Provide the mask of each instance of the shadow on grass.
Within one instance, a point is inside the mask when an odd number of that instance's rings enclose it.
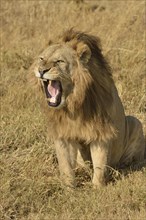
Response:
[[[129,166],[121,167],[117,168],[113,168],[109,167],[108,169],[107,176],[106,180],[107,178],[107,183],[111,182],[114,183],[120,180],[124,177],[124,178],[135,172],[139,171],[143,171],[146,167],[146,160],[143,161],[138,163],[133,163]]]
[[[144,161],[137,163],[133,163],[129,166],[117,167],[113,168],[109,166],[107,167],[107,171],[105,175],[106,180],[106,184],[113,183],[111,184],[116,184],[116,182],[121,180],[126,177],[127,177],[135,172],[141,171],[143,172],[146,168],[146,159],[144,159]],[[76,180],[77,184],[76,187],[78,188],[82,188],[86,185],[90,185],[90,186],[92,185],[91,181],[92,183],[93,170],[91,166],[89,167],[85,167],[87,168],[81,167],[77,168],[75,172],[76,176]]]

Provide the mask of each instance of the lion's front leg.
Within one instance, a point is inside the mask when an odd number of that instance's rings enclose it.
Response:
[[[107,145],[105,143],[96,141],[92,143],[91,142],[90,148],[91,154],[93,165],[94,172],[93,175],[93,179],[92,181],[95,187],[99,187],[103,185],[105,185],[105,172],[107,163],[108,149]]]
[[[59,165],[60,174],[63,181],[67,186],[74,187],[75,185],[75,177],[74,170],[76,165],[77,155],[77,146],[75,142],[73,141],[68,141],[60,139],[61,140],[57,140],[54,142],[56,150],[57,157]]]

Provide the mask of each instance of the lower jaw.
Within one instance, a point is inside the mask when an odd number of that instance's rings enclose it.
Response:
[[[52,103],[48,101],[49,108],[50,107],[55,108],[59,106],[61,104],[56,103]]]
[[[48,103],[48,107],[55,110],[59,110],[65,107],[66,105],[64,99],[63,100],[62,98],[60,103],[56,105],[54,104],[55,105],[50,105],[49,100]]]
[[[62,105],[62,101],[61,100],[55,103],[50,102],[50,98],[46,98],[46,99],[48,106],[48,107],[52,108],[56,109],[54,108],[58,108]]]

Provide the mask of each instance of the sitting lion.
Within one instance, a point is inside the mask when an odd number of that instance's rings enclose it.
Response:
[[[58,42],[50,45],[39,57],[39,59],[35,65],[35,76],[39,79],[43,92],[41,98],[46,111],[46,119],[48,122],[48,137],[54,141],[61,176],[65,184],[72,187],[75,186],[75,180],[74,171],[77,159],[77,152],[79,151],[84,160],[92,160],[94,173],[93,174],[93,184],[97,187],[105,184],[105,172],[107,167],[113,167],[132,163],[134,160],[138,162],[144,159],[144,138],[141,123],[135,118],[131,116],[125,116],[122,104],[118,95],[112,76],[110,68],[103,56],[100,49],[98,38],[81,32],[77,32],[72,29],[64,34]]]

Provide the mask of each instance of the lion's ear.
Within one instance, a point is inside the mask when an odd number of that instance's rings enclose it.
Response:
[[[76,48],[77,52],[77,53],[81,61],[85,63],[89,63],[88,62],[91,56],[91,51],[89,47],[85,44],[81,42],[81,44],[80,42],[77,46],[77,50]]]

